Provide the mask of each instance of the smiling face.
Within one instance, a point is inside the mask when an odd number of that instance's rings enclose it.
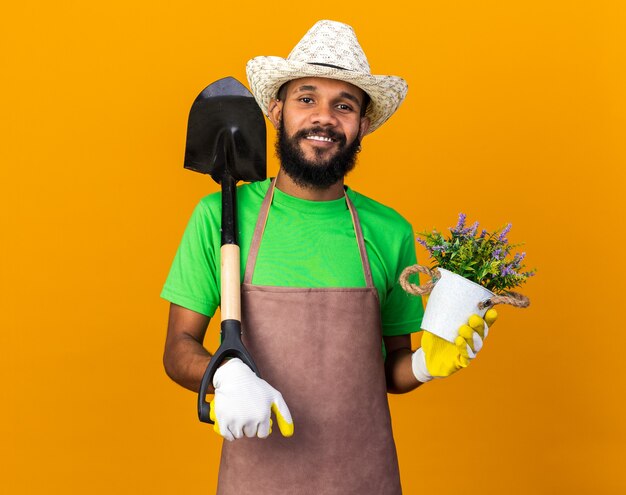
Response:
[[[289,82],[281,91],[281,101],[273,101],[268,109],[270,118],[279,131],[277,150],[283,170],[300,186],[321,188],[330,186],[343,178],[354,165],[361,138],[367,130],[370,121],[361,115],[365,93],[354,85],[341,81],[323,78],[304,78]]]

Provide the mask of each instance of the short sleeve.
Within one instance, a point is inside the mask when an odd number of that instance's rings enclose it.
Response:
[[[395,268],[395,275],[381,311],[383,332],[383,336],[391,336],[402,335],[416,332],[420,330],[424,310],[422,298],[411,295],[404,291],[399,282],[400,275],[405,268],[417,263],[412,229],[409,224],[407,231],[404,236],[398,256],[398,262]]]
[[[161,297],[173,303],[207,316],[212,317],[220,303],[220,296],[218,275],[219,227],[215,222],[220,213],[212,211],[209,204],[203,200],[196,207],[187,225],[162,291]]]

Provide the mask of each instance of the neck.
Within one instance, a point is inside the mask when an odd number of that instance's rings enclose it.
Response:
[[[326,188],[304,187],[293,181],[285,172],[279,171],[276,180],[276,187],[286,194],[302,199],[314,201],[328,201],[338,199],[344,196],[344,186],[343,179]]]

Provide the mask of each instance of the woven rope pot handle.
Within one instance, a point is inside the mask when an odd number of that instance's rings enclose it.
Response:
[[[405,268],[401,274],[399,280],[401,286],[407,293],[418,296],[430,294],[436,282],[441,277],[437,268],[431,269],[427,267],[419,265],[413,265]],[[417,273],[422,273],[430,276],[431,280],[425,284],[419,285],[414,284],[408,281],[410,276]]]
[[[413,265],[404,269],[400,276],[399,281],[401,286],[407,293],[418,296],[426,295],[431,293],[437,281],[440,277],[439,271],[436,267],[432,269],[419,265]],[[481,302],[478,306],[480,310],[499,304],[507,304],[515,307],[524,308],[528,307],[530,303],[529,299],[524,295],[514,292],[507,292],[496,295],[486,300]],[[431,277],[430,281],[421,285],[417,285],[409,282],[409,277],[417,273],[422,273]]]

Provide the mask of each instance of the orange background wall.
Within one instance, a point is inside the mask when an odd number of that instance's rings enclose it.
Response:
[[[1,56],[0,183],[1,254],[0,437],[0,493],[115,494],[214,492],[220,440],[195,418],[195,396],[166,379],[161,362],[168,306],[158,295],[187,220],[198,199],[218,188],[210,179],[182,169],[187,115],[194,97],[209,83],[228,74],[245,81],[244,62],[255,55],[286,55],[317,18],[339,19],[354,26],[375,73],[402,75],[411,86],[405,104],[383,128],[366,138],[358,167],[347,181],[352,187],[398,209],[419,230],[452,226],[460,210],[490,230],[512,221],[512,241],[525,241],[528,265],[540,269],[523,290],[533,301],[528,311],[504,307],[482,354],[466,371],[391,401],[405,493],[470,494],[626,493],[626,422],[623,318],[626,73],[626,9],[621,1],[415,2],[411,8],[398,4],[259,2],[113,1],[16,2],[4,7],[0,25]],[[214,349],[218,334],[214,326],[207,344]],[[276,160],[272,156],[268,171],[276,173]]]

